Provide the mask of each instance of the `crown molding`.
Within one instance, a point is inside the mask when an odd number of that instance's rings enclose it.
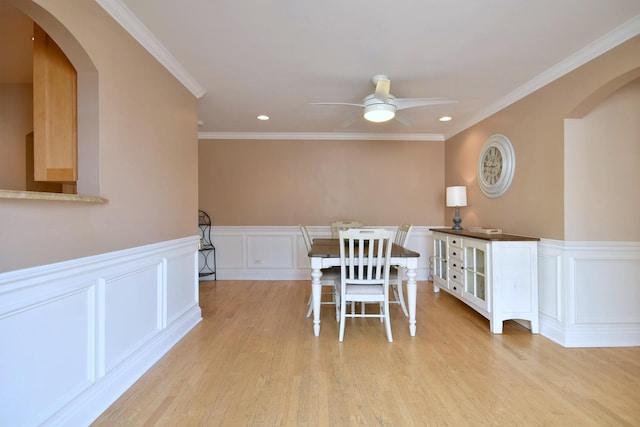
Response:
[[[202,132],[198,134],[198,139],[258,139],[305,140],[394,140],[417,141],[444,141],[465,130],[514,103],[628,40],[640,34],[640,15],[637,15],[625,23],[584,48],[578,51],[503,97],[482,109],[469,120],[454,127],[451,131],[444,134],[377,134],[341,133],[264,133]],[[119,0],[95,0],[108,13],[191,92],[196,98],[201,98],[207,91],[199,84],[136,16]]]
[[[428,142],[432,141],[441,142],[445,140],[444,135],[440,134],[423,134],[369,133],[312,133],[298,132],[276,133],[240,132],[198,132],[198,139],[205,140],[365,140],[369,141],[374,140],[397,141],[419,141]]]
[[[205,90],[190,74],[139,19],[135,16],[136,15],[119,0],[96,0],[97,3],[110,15],[136,40],[155,58],[197,98],[201,98],[206,92]]]
[[[461,124],[445,135],[445,139],[449,139],[458,133],[463,131],[545,86],[630,39],[640,34],[640,15],[637,15],[628,21],[582,49],[578,51],[500,99],[481,110],[467,122]]]

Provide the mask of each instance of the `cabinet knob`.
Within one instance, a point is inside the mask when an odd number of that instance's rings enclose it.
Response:
[[[455,286],[454,285],[453,290],[457,290],[457,287]]]
[[[458,254],[454,251],[453,254],[454,256]]]

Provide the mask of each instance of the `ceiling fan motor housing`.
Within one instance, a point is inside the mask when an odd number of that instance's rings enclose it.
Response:
[[[388,98],[386,102],[376,98],[373,94],[368,96],[364,100],[364,118],[369,121],[374,122],[385,122],[392,119],[395,116],[397,108],[395,102],[395,98],[391,94]]]

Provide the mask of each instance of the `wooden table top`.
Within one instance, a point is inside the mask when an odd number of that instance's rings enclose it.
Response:
[[[448,228],[430,228],[431,231],[473,238],[490,241],[538,241],[541,239],[536,237],[524,236],[505,234],[488,234],[470,231],[465,229],[461,230],[455,230]]]
[[[339,239],[321,238],[313,240],[311,251],[307,254],[311,257],[339,258],[340,254]],[[393,243],[392,250],[392,257],[419,257],[420,254]]]

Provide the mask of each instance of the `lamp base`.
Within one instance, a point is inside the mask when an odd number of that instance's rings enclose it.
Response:
[[[454,230],[463,230],[463,229],[460,224],[461,222],[461,218],[459,215],[459,207],[456,206],[455,209],[455,216],[453,219],[454,226],[451,228]]]

